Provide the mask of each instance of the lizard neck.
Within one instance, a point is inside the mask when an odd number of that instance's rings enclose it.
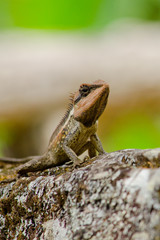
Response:
[[[53,133],[52,134],[51,138],[50,139],[49,143],[51,142],[56,138],[57,138],[58,133],[60,133],[62,128],[64,128],[67,124],[68,123],[70,118],[73,114],[74,109],[73,108],[73,94],[72,96],[71,94],[70,99],[66,113],[65,112],[64,116],[57,126]]]

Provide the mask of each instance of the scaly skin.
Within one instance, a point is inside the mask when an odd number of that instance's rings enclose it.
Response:
[[[100,79],[92,84],[82,84],[77,92],[71,97],[71,101],[68,109],[64,117],[53,133],[50,140],[47,150],[42,156],[36,156],[25,158],[20,159],[6,158],[0,158],[0,161],[13,163],[17,163],[26,162],[25,164],[21,165],[17,168],[17,173],[22,174],[29,172],[33,172],[46,169],[52,167],[60,165],[71,160],[74,166],[79,165],[81,160],[77,157],[87,150],[90,158],[96,156],[96,151],[100,154],[105,153],[101,143],[96,133],[97,129],[97,121],[100,116],[103,112],[106,106],[108,98],[109,92],[109,85]]]

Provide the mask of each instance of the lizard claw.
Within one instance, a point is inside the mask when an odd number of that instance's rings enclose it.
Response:
[[[69,161],[65,163],[65,165],[69,165],[73,164],[73,161]]]
[[[76,161],[73,163],[73,167],[76,168],[80,166],[81,162],[82,161]]]
[[[90,158],[89,156],[85,156],[83,160],[83,162],[87,162]]]

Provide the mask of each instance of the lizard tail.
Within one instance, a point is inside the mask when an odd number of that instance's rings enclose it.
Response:
[[[26,164],[20,165],[20,166],[16,168],[16,172],[20,174],[21,175],[26,173],[31,172],[41,171],[47,168],[50,168],[56,165],[55,164],[54,160],[51,161],[50,158],[47,162],[47,159],[45,155],[41,155],[43,156],[36,156],[32,157],[32,159],[28,162],[24,163]]]
[[[19,163],[17,164],[24,163],[25,163],[31,160],[32,158],[33,160],[33,156],[29,156],[29,157],[20,158],[16,158],[4,157],[0,157],[0,162],[8,163],[12,164]]]

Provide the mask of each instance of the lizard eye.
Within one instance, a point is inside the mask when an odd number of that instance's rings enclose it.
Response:
[[[75,97],[77,98],[74,99],[74,102],[75,104],[79,102],[82,98],[86,97],[92,90],[92,87],[87,85],[88,84],[82,84],[79,89],[79,95]]]
[[[89,86],[86,85],[82,85],[79,90],[79,91],[82,97],[83,95],[84,97],[88,95],[90,93],[90,89]]]

